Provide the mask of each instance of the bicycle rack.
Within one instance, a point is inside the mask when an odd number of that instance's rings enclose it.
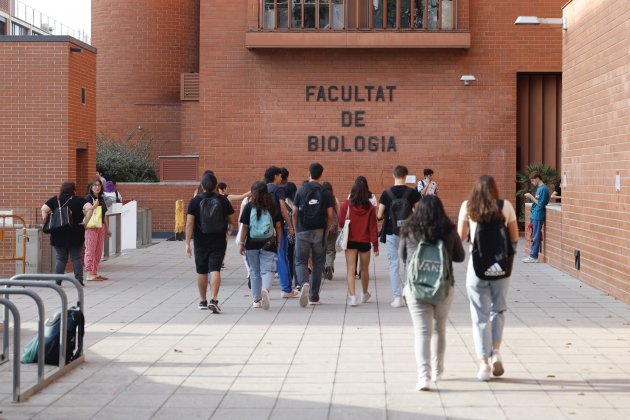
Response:
[[[8,362],[9,352],[9,327],[8,320],[10,311],[13,315],[15,325],[14,330],[14,348],[13,387],[13,402],[20,402],[25,400],[85,361],[84,353],[71,362],[66,364],[67,317],[68,301],[66,293],[56,282],[68,281],[76,286],[78,297],[77,306],[83,312],[84,296],[81,284],[73,276],[57,274],[19,274],[8,280],[0,280],[0,286],[6,286],[0,290],[0,295],[4,294],[5,298],[0,298],[0,304],[5,305],[5,313],[3,337],[3,352],[4,363]],[[23,392],[20,389],[20,319],[19,310],[7,297],[11,294],[20,294],[27,295],[33,298],[37,304],[39,313],[38,336],[39,340],[38,353],[38,382],[33,386]],[[42,298],[35,292],[28,289],[8,289],[12,286],[33,287],[43,287],[52,289],[59,294],[61,301],[60,352],[59,368],[48,377],[44,377],[44,318],[45,314]]]

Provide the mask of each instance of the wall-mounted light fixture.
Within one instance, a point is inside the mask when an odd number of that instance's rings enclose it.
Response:
[[[460,81],[463,81],[465,86],[467,86],[469,85],[471,81],[476,81],[476,79],[474,75],[462,75],[460,79]]]
[[[559,18],[541,18],[534,16],[518,16],[514,23],[516,25],[537,25],[544,24],[557,25],[561,25],[563,30],[567,30],[567,21],[565,17]]]
[[[73,52],[81,53],[83,51],[82,48],[76,47],[70,47],[70,51]]]

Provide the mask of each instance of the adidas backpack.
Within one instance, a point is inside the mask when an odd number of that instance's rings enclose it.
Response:
[[[389,220],[392,227],[392,231],[394,235],[399,235],[401,228],[412,213],[412,207],[409,201],[409,195],[414,191],[410,188],[407,188],[402,197],[398,198],[395,195],[392,189],[387,189],[386,193],[390,198],[391,201],[389,207]]]
[[[305,199],[299,210],[299,215],[303,228],[307,230],[320,228],[326,225],[325,209],[323,208],[321,187],[318,185],[308,185]]]
[[[209,234],[224,233],[227,227],[227,225],[223,211],[223,207],[219,197],[213,193],[212,194],[202,199],[200,205],[200,219],[201,232],[204,234]]]
[[[251,240],[257,242],[265,241],[273,237],[274,231],[273,220],[269,211],[267,210],[260,210],[260,216],[258,210],[252,207],[250,212],[249,229],[249,235]]]
[[[474,239],[472,253],[473,267],[478,278],[484,280],[497,280],[505,278],[511,275],[513,261],[514,251],[511,245],[508,233],[504,222],[500,220],[495,220],[488,223],[478,223]],[[496,200],[500,210],[503,208],[503,200]]]
[[[452,280],[448,254],[442,240],[438,240],[435,244],[422,240],[418,245],[416,250],[407,264],[407,280],[408,296],[422,302],[433,303],[444,301],[448,295]]]

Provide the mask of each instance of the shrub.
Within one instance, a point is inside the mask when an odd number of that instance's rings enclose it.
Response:
[[[148,134],[137,129],[133,129],[124,138],[116,138],[108,137],[101,133],[98,134],[96,140],[96,161],[97,167],[102,169],[105,174],[117,182],[155,182],[159,180],[156,172],[157,160],[151,157],[151,153],[152,137]]]

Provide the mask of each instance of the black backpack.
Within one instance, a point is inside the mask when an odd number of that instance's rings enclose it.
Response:
[[[84,315],[78,307],[68,308],[67,315],[66,361],[67,364],[81,356],[82,352],[83,344],[85,321]],[[61,311],[56,311],[52,317],[46,320],[44,331],[44,348],[45,364],[59,366],[60,339],[61,323]],[[37,356],[38,338],[37,335],[25,346],[24,353],[21,359],[21,363],[36,363],[38,360]]]
[[[200,205],[200,222],[201,232],[204,234],[211,234],[224,233],[227,227],[226,221],[223,212],[223,207],[218,195],[212,194],[202,199]]]
[[[412,206],[408,198],[413,191],[411,188],[407,188],[402,197],[397,198],[392,189],[387,189],[386,193],[390,198],[391,201],[389,205],[388,214],[389,221],[392,227],[392,233],[395,235],[399,235],[401,228],[412,213]]]
[[[326,225],[324,209],[322,201],[322,193],[320,185],[307,185],[306,195],[303,203],[299,209],[299,216],[303,228],[307,230],[321,228],[322,224]]]
[[[514,253],[504,221],[500,220],[495,220],[488,223],[478,223],[474,239],[472,253],[473,266],[477,277],[483,280],[499,280],[510,276],[512,269]],[[500,210],[503,208],[503,200],[496,200]]]

